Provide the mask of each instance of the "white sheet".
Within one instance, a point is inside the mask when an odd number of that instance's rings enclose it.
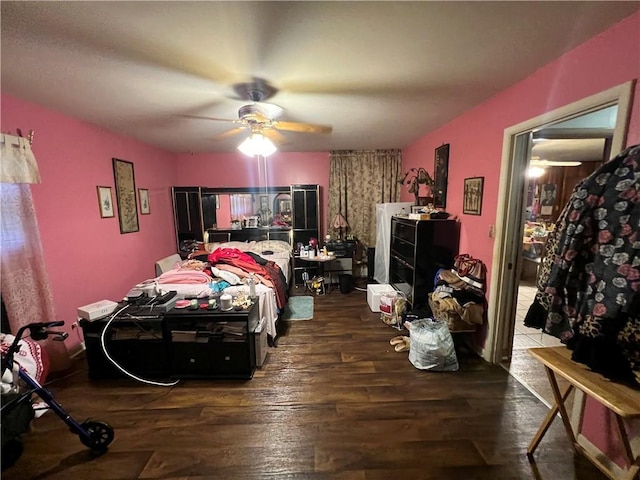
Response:
[[[264,318],[266,323],[267,333],[275,338],[276,334],[276,323],[278,315],[277,304],[275,293],[273,289],[262,284],[256,284],[256,293],[258,296],[260,319]],[[249,287],[245,285],[227,287],[223,292],[235,295],[240,292],[243,292],[247,295],[249,295]]]

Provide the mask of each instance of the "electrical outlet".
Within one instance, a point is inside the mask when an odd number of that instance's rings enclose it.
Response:
[[[494,238],[495,236],[495,227],[494,225],[490,225],[489,228],[489,238]]]

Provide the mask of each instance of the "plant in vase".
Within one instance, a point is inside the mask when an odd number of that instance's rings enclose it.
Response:
[[[433,198],[432,188],[435,182],[428,172],[424,168],[421,167],[417,168],[412,168],[406,172],[402,178],[397,182],[409,186],[408,192],[414,194],[415,198],[415,204],[420,206],[419,197],[420,199],[419,191],[420,185],[425,185],[427,188],[427,197]]]

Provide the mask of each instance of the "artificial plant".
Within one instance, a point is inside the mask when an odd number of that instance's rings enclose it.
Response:
[[[418,205],[419,191],[420,185],[426,185],[431,192],[435,182],[428,172],[424,168],[421,167],[417,168],[412,168],[406,172],[402,178],[398,183],[410,186],[408,192],[414,194],[415,198],[415,204]]]

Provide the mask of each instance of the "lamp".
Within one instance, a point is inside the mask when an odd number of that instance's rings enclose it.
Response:
[[[349,228],[349,226],[345,218],[339,213],[337,214],[336,214],[332,222],[332,224],[333,228],[339,230],[339,239],[342,243],[342,231],[344,227],[345,231]]]
[[[266,157],[278,150],[271,140],[258,131],[253,132],[237,147],[239,151],[248,156],[254,156],[258,155]]]

